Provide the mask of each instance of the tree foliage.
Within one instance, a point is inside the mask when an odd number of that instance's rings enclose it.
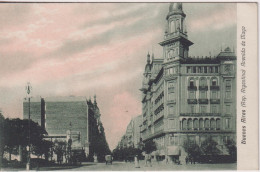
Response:
[[[33,145],[32,148],[32,153],[38,156],[40,156],[45,155],[45,159],[47,160],[49,156],[50,150],[53,145],[54,144],[50,141],[46,140],[42,140],[40,144],[38,145]]]
[[[66,149],[67,145],[66,141],[61,141],[55,140],[53,144],[53,150],[56,155],[57,155],[57,159],[60,164],[61,162],[61,160],[64,154],[65,156],[66,152]]]
[[[211,138],[213,137],[208,137],[206,140],[201,143],[201,148],[202,154],[206,155],[215,156],[213,155],[217,155],[221,152],[220,151],[217,147],[218,143]]]
[[[6,143],[6,129],[5,127],[6,125],[4,116],[0,113],[0,168],[2,165],[2,161],[4,152],[4,148]]]
[[[225,144],[226,148],[227,148],[230,155],[233,161],[236,161],[237,159],[237,148],[236,144],[234,140],[227,140],[227,142]]]
[[[201,149],[195,142],[191,142],[188,140],[187,139],[184,143],[183,147],[185,151],[186,152],[187,152],[189,157],[191,157],[195,159],[198,159],[200,157],[201,153]]]
[[[109,148],[108,144],[106,140],[105,132],[103,126],[101,122],[100,122],[96,124],[98,125],[94,125],[94,127],[92,129],[92,136],[90,144],[90,151],[89,155],[88,160],[93,161],[93,158],[94,154],[97,155],[97,158],[99,162],[101,162],[105,160],[105,155],[111,154],[111,152]]]
[[[117,146],[113,151],[112,153],[114,160],[120,160],[118,161],[129,160],[133,160],[133,158],[137,155],[139,157],[141,156],[142,150],[141,150],[137,148],[131,147],[123,147]]]
[[[9,153],[11,156],[11,153],[17,154],[19,145],[23,147],[25,147],[29,145],[29,144],[36,149],[36,147],[41,147],[46,144],[43,144],[43,135],[48,133],[45,130],[32,120],[24,119],[23,120],[18,118],[14,119],[10,119],[8,118],[4,120],[4,133],[6,133],[4,136],[4,147]],[[39,156],[39,152],[37,152],[38,154]]]
[[[144,143],[143,150],[144,152],[145,150],[145,153],[149,154],[156,150],[157,150],[156,145],[156,143],[152,140],[148,140],[148,141]]]

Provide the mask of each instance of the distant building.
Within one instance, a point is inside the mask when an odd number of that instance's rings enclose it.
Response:
[[[138,147],[140,140],[140,126],[142,122],[142,115],[139,115],[131,120],[127,127],[126,132],[121,139],[119,143],[120,146],[123,147],[133,147],[138,148]]]
[[[163,41],[159,43],[163,48],[163,58],[154,58],[153,54],[151,59],[147,54],[147,62],[143,76],[143,82],[141,90],[143,94],[142,99],[142,117],[141,136],[143,141],[154,140],[157,146],[157,154],[163,157],[167,157],[173,161],[178,159],[184,161],[186,154],[183,148],[184,141],[195,142],[199,145],[210,135],[218,144],[218,148],[225,154],[227,153],[224,143],[230,139],[236,140],[236,55],[229,47],[219,53],[216,57],[205,57],[191,58],[189,55],[189,47],[193,44],[188,38],[185,26],[185,14],[182,8],[182,3],[171,3],[167,17],[167,27]]]
[[[32,120],[36,122],[40,125],[46,130],[48,134],[47,138],[55,139],[56,138],[62,138],[66,139],[68,132],[78,133],[78,138],[81,142],[76,145],[80,145],[85,151],[87,155],[91,152],[90,147],[90,143],[93,145],[96,140],[93,140],[93,137],[97,137],[97,132],[95,131],[99,129],[103,126],[100,120],[100,113],[97,104],[95,95],[93,104],[90,100],[86,100],[86,98],[82,97],[68,96],[70,97],[58,97],[36,98],[30,98],[30,116]],[[29,110],[29,104],[28,99],[25,99],[23,103],[23,114],[24,118],[28,118]]]

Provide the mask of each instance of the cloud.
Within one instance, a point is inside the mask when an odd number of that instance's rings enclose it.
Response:
[[[217,30],[224,29],[233,25],[236,25],[236,16],[237,18],[236,9],[236,4],[232,3],[234,4],[229,4],[223,5],[223,4],[215,6],[208,4],[199,4],[203,7],[200,8],[205,11],[199,14],[201,15],[196,15],[191,17],[188,27],[191,32],[201,32],[211,30]]]
[[[95,46],[105,45],[109,45],[111,41],[119,41],[121,42],[131,36],[136,36],[151,28],[155,30],[159,27],[152,22],[147,22],[158,15],[157,11],[152,14],[150,12],[149,15],[147,13],[142,15],[136,15],[125,17],[120,17],[116,19],[111,19],[109,23],[105,23],[98,21],[93,25],[90,25],[84,29],[77,30],[76,32],[70,34],[71,39],[65,41],[65,43],[58,49],[49,56],[55,56],[59,55],[68,56],[73,54],[82,52],[92,48],[96,48]]]
[[[10,27],[13,28],[22,25],[31,19],[31,10],[32,12],[31,4],[21,3],[15,3],[17,4],[11,3],[2,3],[0,7],[0,26],[1,24],[0,30],[2,30],[6,28],[6,27]]]

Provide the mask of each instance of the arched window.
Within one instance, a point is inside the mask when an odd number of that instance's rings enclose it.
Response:
[[[204,122],[202,118],[200,119],[199,120],[199,128],[201,131],[204,127],[204,123],[203,125]]]
[[[176,32],[175,23],[175,21],[171,21],[170,25],[170,29],[171,33]]]
[[[198,119],[194,119],[193,123],[194,121],[193,125],[194,124],[193,126],[194,130],[198,130],[199,126],[199,120]]]
[[[211,81],[211,86],[217,86],[218,85],[218,81],[217,78],[212,78]]]
[[[210,123],[209,119],[205,119],[205,130],[209,130],[210,126]]]
[[[189,86],[192,87],[196,86],[195,81],[193,78],[190,78],[189,81]]]
[[[183,130],[187,130],[187,121],[188,120],[184,119],[182,121],[182,128]]]
[[[214,130],[216,127],[216,123],[215,119],[211,119],[210,122],[210,126],[211,130]]]
[[[221,120],[218,118],[216,121],[216,129],[219,130],[220,130],[221,126]]]
[[[192,118],[188,119],[187,123],[188,129],[188,130],[192,130],[192,119],[190,119]]]

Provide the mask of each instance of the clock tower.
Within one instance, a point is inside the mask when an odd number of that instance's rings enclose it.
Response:
[[[164,63],[168,63],[169,62],[178,60],[188,58],[188,54],[189,48],[193,43],[190,41],[188,39],[185,23],[185,18],[186,16],[182,9],[182,3],[171,3],[169,8],[169,12],[166,18],[167,22],[166,24],[166,28],[164,37],[164,41],[160,42],[159,44],[163,47],[163,51]]]

